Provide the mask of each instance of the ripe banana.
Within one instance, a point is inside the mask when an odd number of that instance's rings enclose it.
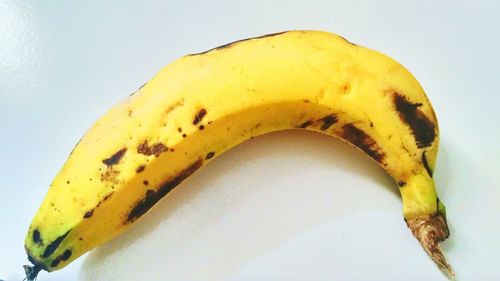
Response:
[[[337,137],[355,146],[377,162],[398,184],[403,203],[403,213],[406,223],[428,254],[442,270],[452,276],[453,272],[439,247],[439,242],[449,237],[444,206],[437,197],[432,177],[438,146],[438,126],[432,107],[419,83],[402,65],[382,54],[354,44],[337,35],[319,31],[288,31],[234,42],[201,53],[184,56],[163,68],[157,75],[122,102],[115,106],[93,125],[76,146],[53,181],[43,202],[31,224],[25,240],[26,253],[34,266],[26,268],[28,279],[33,279],[40,270],[53,271],[64,267],[84,253],[120,234],[143,215],[163,197],[199,168],[225,151],[246,140],[273,131],[289,129],[304,129]]]

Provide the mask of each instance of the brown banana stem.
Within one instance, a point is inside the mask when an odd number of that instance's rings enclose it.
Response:
[[[447,275],[450,280],[454,280],[455,275],[450,265],[447,261],[440,247],[439,242],[443,241],[449,237],[449,230],[444,215],[440,213],[435,213],[437,214],[422,216],[406,220],[408,226],[414,235],[419,241],[426,252],[441,270]]]

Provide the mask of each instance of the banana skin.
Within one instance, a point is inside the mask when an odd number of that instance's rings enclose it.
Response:
[[[438,199],[432,177],[438,149],[438,124],[431,105],[418,81],[401,65],[387,56],[350,42],[335,34],[319,31],[288,31],[233,42],[201,53],[187,55],[166,66],[154,77],[126,99],[112,108],[91,127],[76,146],[53,181],[29,228],[25,241],[25,249],[33,266],[24,266],[29,280],[34,279],[40,270],[52,271],[61,269],[86,252],[108,241],[123,232],[187,177],[225,151],[251,138],[275,131],[290,129],[308,130],[332,136],[352,144],[381,166],[396,181],[402,197],[404,218],[411,231],[438,266],[452,278],[453,272],[438,244],[449,236],[444,206]]]

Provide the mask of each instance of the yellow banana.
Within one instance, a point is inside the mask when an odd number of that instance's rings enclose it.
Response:
[[[452,277],[453,273],[439,247],[439,242],[449,237],[444,208],[437,197],[432,177],[438,146],[438,126],[432,107],[419,83],[402,65],[382,54],[351,43],[337,35],[319,31],[288,31],[234,42],[202,53],[187,55],[168,65],[136,92],[114,107],[95,123],[76,146],[53,181],[41,206],[30,225],[25,241],[25,248],[33,267],[26,267],[28,278],[33,279],[40,270],[52,271],[60,269],[84,253],[120,234],[170,191],[199,168],[230,148],[253,137],[274,131],[288,129],[304,129],[337,137],[359,148],[380,165],[399,185],[403,203],[403,215],[411,231],[438,266]]]

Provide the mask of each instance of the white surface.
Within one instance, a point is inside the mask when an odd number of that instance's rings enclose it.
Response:
[[[290,29],[320,29],[339,33],[354,42],[384,52],[404,64],[420,81],[434,105],[440,122],[441,146],[435,177],[442,201],[447,205],[452,238],[443,245],[460,280],[500,280],[500,223],[499,149],[500,93],[499,73],[500,57],[499,3],[495,1],[310,1],[152,1],[41,1],[5,1],[0,1],[0,141],[1,177],[0,218],[0,279],[19,280],[23,277],[21,265],[27,262],[23,247],[25,232],[50,182],[83,132],[111,106],[139,87],[167,63],[184,54],[202,51],[234,40]],[[301,132],[281,132],[252,140],[221,156],[195,174],[165,199],[126,234],[85,256],[61,271],[41,274],[38,280],[229,280],[445,280],[408,231],[401,216],[401,203],[392,182],[381,170],[352,148],[324,136]]]

